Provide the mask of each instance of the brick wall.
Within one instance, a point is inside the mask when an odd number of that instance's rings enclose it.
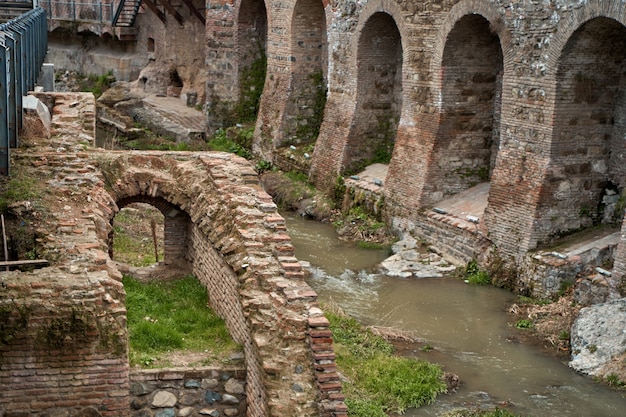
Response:
[[[312,342],[319,334],[309,334],[311,329],[328,331],[328,324],[316,322],[324,319],[322,311],[317,307],[316,295],[304,280],[304,272],[294,256],[294,249],[286,232],[284,219],[278,214],[270,196],[261,189],[256,174],[248,162],[232,154],[216,153],[182,153],[145,152],[113,156],[103,164],[112,201],[143,200],[166,201],[188,214],[186,259],[192,264],[194,275],[207,286],[210,303],[225,320],[234,339],[242,344],[245,353],[247,416],[283,415],[316,416],[346,415],[338,375],[334,372],[332,344]]]
[[[291,29],[286,37],[290,45],[289,96],[285,102],[285,108],[283,118],[279,132],[279,138],[275,142],[276,147],[314,142],[321,120],[319,112],[323,112],[323,108],[317,108],[320,104],[318,95],[324,93],[326,86],[326,77],[328,65],[328,55],[326,35],[326,18],[323,3],[318,0],[305,0],[295,2],[291,24]]]
[[[121,284],[110,279],[106,271],[69,274],[61,269],[45,268],[27,274],[16,272],[3,272],[0,300],[0,384],[2,391],[0,398],[0,416],[42,416],[54,409],[66,409],[78,411],[94,410],[102,416],[114,417],[128,415],[128,382],[127,336],[125,322],[124,294]]]

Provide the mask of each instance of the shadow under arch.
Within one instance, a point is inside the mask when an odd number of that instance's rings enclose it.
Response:
[[[478,14],[465,14],[457,20],[447,34],[445,44],[441,56],[441,67],[437,74],[439,83],[437,94],[437,105],[439,109],[439,122],[432,152],[432,157],[424,190],[428,197],[425,201],[432,203],[470,188],[476,184],[489,181],[495,166],[500,137],[500,114],[502,95],[503,55],[499,36],[492,31],[490,21]]]
[[[622,197],[626,189],[626,147],[623,142],[626,131],[626,25],[610,17],[596,16],[580,23],[563,44],[556,68],[552,135],[550,142],[548,167],[539,196],[537,216],[541,220],[536,231],[539,242],[545,242],[554,237],[594,225],[620,225],[623,220]]]
[[[235,122],[240,122],[254,120],[257,115],[267,72],[267,55],[268,21],[267,8],[264,0],[240,0],[236,9],[236,48],[235,52],[238,59],[233,62],[236,67],[237,104],[234,109],[235,115]]]
[[[344,172],[355,172],[373,163],[389,163],[393,150],[402,108],[402,84],[403,50],[401,33],[393,16],[385,11],[377,11],[366,18],[359,33],[356,58],[357,78],[356,105],[341,164]]]
[[[188,248],[188,244],[187,240],[190,223],[190,216],[178,206],[173,204],[161,197],[153,197],[145,195],[136,195],[122,198],[117,201],[117,207],[120,210],[134,203],[142,203],[147,204],[157,209],[163,216],[163,224],[164,228],[163,239],[163,264],[167,266],[174,265],[188,261],[185,259]],[[109,256],[114,259],[113,245],[114,233],[112,228],[109,234]]]
[[[283,118],[282,140],[276,144],[277,148],[288,145],[298,145],[312,143],[316,141],[322,121],[326,99],[326,89],[328,68],[328,46],[326,24],[326,16],[323,2],[319,0],[296,0],[291,19],[291,38],[289,43],[290,53],[290,72],[288,92]]]

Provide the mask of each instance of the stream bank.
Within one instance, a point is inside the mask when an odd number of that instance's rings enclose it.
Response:
[[[458,375],[462,384],[454,394],[440,396],[434,405],[406,412],[408,416],[438,416],[459,408],[483,408],[507,405],[512,412],[521,415],[561,417],[579,416],[619,417],[626,406],[625,392],[615,391],[571,370],[551,352],[538,349],[536,345],[523,342],[524,331],[515,328],[511,315],[507,314],[508,307],[517,301],[517,297],[509,291],[488,286],[469,285],[456,278],[398,278],[382,274],[376,267],[390,255],[385,249],[363,250],[350,243],[338,241],[332,225],[307,220],[289,213],[283,213],[299,259],[311,263],[309,283],[323,301],[330,300],[366,325],[386,327],[418,337],[419,344],[412,347],[407,344],[404,353],[444,365],[444,370]]]

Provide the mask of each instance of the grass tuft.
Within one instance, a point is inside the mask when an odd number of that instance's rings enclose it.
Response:
[[[389,413],[402,414],[408,408],[412,408],[432,403],[438,394],[446,391],[446,386],[442,378],[443,373],[438,365],[415,359],[393,356],[394,348],[388,341],[364,328],[354,319],[338,313],[327,312],[326,315],[330,322],[333,333],[337,365],[347,379],[343,385],[350,416],[363,417],[385,417]]]
[[[173,350],[185,350],[197,352],[209,351],[215,354],[225,355],[239,350],[238,345],[231,338],[223,320],[207,307],[207,291],[195,277],[189,276],[173,281],[143,283],[126,275],[123,280],[127,296],[127,308],[131,365],[151,366],[159,356]]]

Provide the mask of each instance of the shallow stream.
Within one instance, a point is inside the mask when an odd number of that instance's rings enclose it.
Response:
[[[540,417],[626,417],[626,392],[614,391],[574,372],[564,363],[536,347],[517,342],[520,332],[509,323],[512,317],[506,314],[506,307],[516,298],[511,292],[490,287],[469,285],[460,280],[449,278],[404,279],[389,277],[375,273],[376,265],[388,256],[388,251],[361,249],[338,240],[331,225],[310,221],[286,212],[287,226],[299,259],[310,262],[312,273],[309,283],[318,293],[321,301],[332,301],[365,324],[391,327],[398,330],[409,332],[434,349],[429,351],[417,349],[412,353],[417,357],[441,364],[445,370],[458,374],[463,384],[456,393],[441,395],[434,405],[406,412],[406,416],[438,416],[446,411],[463,407],[507,406],[518,415]]]

